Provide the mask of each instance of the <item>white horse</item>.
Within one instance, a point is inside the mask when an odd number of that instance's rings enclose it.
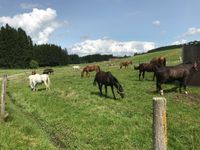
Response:
[[[29,77],[31,90],[36,91],[36,85],[39,84],[44,83],[46,87],[46,91],[48,89],[50,89],[50,82],[49,75],[47,74],[38,75],[40,74],[33,74],[35,75],[30,75]]]
[[[72,69],[76,70],[80,70],[80,66],[76,65],[72,67],[74,68]]]

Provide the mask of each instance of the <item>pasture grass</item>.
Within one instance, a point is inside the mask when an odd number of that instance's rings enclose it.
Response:
[[[113,100],[110,88],[108,88],[108,98],[99,96],[98,86],[93,86],[94,74],[96,73],[91,73],[91,77],[80,78],[80,71],[73,70],[71,66],[65,67],[58,67],[54,68],[56,74],[50,76],[51,82],[51,90],[48,91],[44,90],[44,85],[39,85],[39,91],[32,93],[28,87],[28,81],[24,75],[18,77],[18,80],[10,80],[8,83],[8,97],[7,108],[10,115],[7,122],[0,124],[1,131],[0,140],[0,146],[6,149],[88,149],[132,149],[137,150],[152,149],[152,98],[159,95],[155,91],[155,82],[152,81],[152,73],[147,73],[144,81],[138,81],[138,72],[131,66],[127,69],[119,69],[119,62],[122,60],[117,60],[114,66],[108,67],[107,62],[98,63],[103,70],[110,71],[117,77],[124,88],[126,97],[122,100],[116,92],[117,100]],[[200,148],[200,130],[199,126],[200,122],[200,88],[188,87],[189,96],[170,90],[175,86],[172,84],[162,85],[165,90],[165,96],[167,100],[167,117],[168,139],[168,149],[179,149],[184,150]],[[180,54],[180,49],[173,49],[173,50],[158,52],[137,56],[130,58],[137,66],[137,63],[151,60],[153,57],[162,55],[168,58],[169,65],[177,64]]]

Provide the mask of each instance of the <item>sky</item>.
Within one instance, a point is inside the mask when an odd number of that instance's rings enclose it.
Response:
[[[77,54],[81,56],[92,54],[112,54],[116,56],[132,55],[137,52],[138,53],[144,52],[157,47],[175,44],[179,44],[195,40],[200,40],[200,25],[199,12],[200,0],[41,0],[0,0],[0,26],[4,26],[6,23],[15,28],[21,27],[30,35],[34,43],[39,44],[48,43],[60,45],[63,48],[67,48],[69,54]]]

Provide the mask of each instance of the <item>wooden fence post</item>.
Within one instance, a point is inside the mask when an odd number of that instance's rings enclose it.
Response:
[[[154,97],[153,100],[153,149],[156,150],[167,150],[167,135],[166,118],[166,99],[162,97]]]
[[[1,114],[0,115],[1,121],[5,121],[3,120],[5,119],[7,114],[5,112],[5,105],[6,91],[7,79],[7,75],[3,75],[2,83],[2,87],[1,100]]]

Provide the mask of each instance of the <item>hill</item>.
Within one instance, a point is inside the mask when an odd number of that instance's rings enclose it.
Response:
[[[91,73],[91,77],[87,78],[80,78],[81,71],[73,70],[72,66],[62,67],[54,67],[55,75],[50,75],[51,83],[51,90],[47,91],[44,90],[44,85],[38,85],[39,91],[35,92],[31,92],[28,83],[27,76],[23,75],[14,80],[9,80],[8,85],[7,100],[7,109],[10,115],[8,121],[0,124],[1,131],[0,138],[0,147],[4,149],[57,149],[61,148],[66,149],[152,149],[152,97],[159,96],[155,89],[155,82],[152,81],[152,74],[148,72],[145,81],[138,81],[138,72],[133,69],[133,65],[126,69],[119,69],[119,63],[122,59],[111,62],[115,65],[108,67],[108,62],[99,63],[102,70],[111,71],[117,78],[123,86],[125,91],[125,98],[121,99],[116,93],[118,100],[113,100],[110,88],[108,88],[108,98],[98,96],[98,88],[92,85],[95,73]],[[200,130],[199,126],[200,120],[200,103],[199,96],[200,88],[188,87],[189,96],[187,96],[172,90],[175,85],[170,84],[162,86],[165,90],[165,96],[167,100],[167,117],[168,139],[168,149],[198,149],[200,146]],[[147,62],[157,56],[167,56],[167,65],[171,65],[178,64],[181,53],[181,49],[173,49],[169,50],[156,52],[135,56],[131,58],[136,66],[140,62]],[[16,70],[1,70],[10,74],[16,73]],[[30,70],[18,70],[21,72]],[[81,64],[82,67],[87,64]],[[41,73],[41,69],[37,71]]]

